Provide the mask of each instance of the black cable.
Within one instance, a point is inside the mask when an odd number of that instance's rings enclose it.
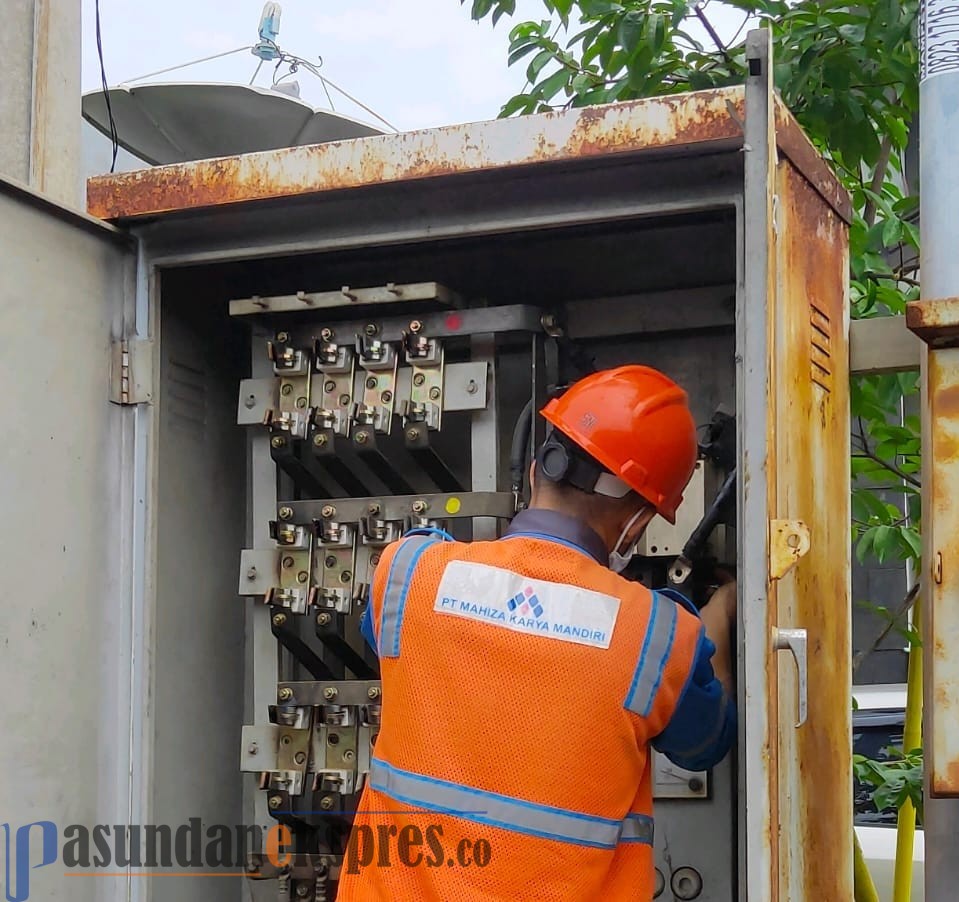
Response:
[[[511,443],[510,460],[511,490],[516,493],[522,492],[530,447],[530,440],[533,418],[534,400],[532,396],[524,406],[515,424]]]
[[[119,148],[118,133],[113,113],[105,67],[102,45],[100,8],[100,1],[96,0],[95,5],[95,24],[97,49],[100,67],[101,80],[108,117],[112,148],[111,173],[115,171]]]

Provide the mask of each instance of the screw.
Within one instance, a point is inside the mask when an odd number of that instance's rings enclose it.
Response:
[[[316,447],[322,447],[327,444],[328,438],[325,433],[319,433],[314,436],[313,442]]]
[[[282,560],[282,564],[283,568],[288,569],[293,567],[295,562],[293,556],[285,556]]]
[[[302,396],[297,398],[295,404],[298,409],[304,409],[307,405],[307,398]]]
[[[272,622],[275,627],[282,627],[287,621],[287,616],[281,612],[277,614],[272,617]]]
[[[286,439],[281,436],[274,436],[271,440],[271,446],[276,449],[282,448],[286,443]]]
[[[279,808],[282,804],[282,797],[278,795],[274,795],[269,797],[268,804],[269,808],[275,810]]]
[[[299,571],[297,575],[297,581],[300,583],[304,583],[308,581],[309,577],[308,572],[304,571]]]
[[[355,435],[355,440],[357,444],[366,444],[370,435],[365,431],[358,431]]]
[[[248,409],[252,409],[255,405],[256,401],[256,396],[253,394],[249,394],[245,400],[245,405]]]
[[[292,394],[293,390],[293,385],[289,383],[284,383],[281,387],[281,393],[285,396]]]
[[[331,701],[337,697],[338,691],[336,687],[332,686],[328,686],[323,689],[323,696],[326,701]]]
[[[328,392],[334,391],[336,387],[335,381],[331,379],[324,382],[324,390]]]
[[[371,503],[368,507],[368,513],[372,515],[378,515],[381,511],[381,507],[379,503]]]
[[[378,383],[376,377],[371,376],[366,379],[366,387],[369,389],[375,389]]]
[[[289,341],[289,334],[283,330],[282,332],[278,332],[276,338],[277,342],[284,343]]]
[[[317,624],[321,626],[326,626],[331,622],[332,618],[329,613],[320,613],[317,617]]]
[[[425,375],[422,373],[418,373],[414,375],[413,382],[414,385],[419,386],[423,385],[425,381]]]
[[[381,691],[379,687],[375,686],[371,686],[368,690],[368,695],[369,699],[374,700],[379,698]]]
[[[371,323],[364,326],[364,332],[366,336],[371,337],[375,336],[378,332],[378,328],[375,324]]]
[[[294,754],[294,762],[299,765],[305,764],[306,758],[306,754],[302,751]]]
[[[441,394],[441,390],[437,387],[430,388],[429,395],[430,399],[435,401],[435,400],[439,399]]]
[[[247,571],[246,576],[248,580],[252,581],[256,579],[257,575],[257,570],[255,566],[251,566]]]
[[[339,744],[340,740],[339,734],[335,733],[329,733],[327,741],[328,741],[328,745],[335,746]]]
[[[335,555],[328,555],[325,559],[325,567],[330,568],[335,567],[337,563],[337,559]]]
[[[410,441],[414,441],[418,439],[420,435],[420,430],[414,427],[407,430],[407,436]]]
[[[341,573],[340,578],[341,583],[349,583],[352,579],[352,571],[346,570]]]
[[[470,379],[466,389],[467,393],[471,395],[476,394],[478,390],[478,386],[475,380]]]
[[[248,748],[248,755],[254,756],[258,754],[258,746],[256,742],[251,742]]]
[[[688,782],[688,787],[692,792],[697,793],[701,792],[703,788],[703,784],[701,779],[697,777],[692,777]]]
[[[322,329],[320,333],[320,336],[323,341],[329,341],[334,338],[334,333],[333,329],[327,327]]]
[[[422,513],[426,511],[428,507],[427,502],[423,500],[417,500],[413,502],[411,508],[413,513]]]
[[[331,810],[334,805],[334,799],[330,796],[324,796],[320,802],[320,807],[325,810]]]
[[[348,762],[353,760],[355,757],[355,753],[352,749],[348,749],[343,751],[342,756],[343,760]]]
[[[409,327],[410,333],[416,334],[420,332],[422,328],[422,324],[419,320],[415,320],[410,323]]]
[[[287,701],[292,699],[294,694],[292,688],[288,687],[281,687],[278,692],[278,699],[281,701]]]
[[[291,507],[287,506],[279,507],[278,515],[281,520],[287,520],[291,519],[293,515],[293,511]]]
[[[389,404],[392,400],[392,396],[393,398],[392,392],[388,391],[384,391],[381,395],[381,400],[383,404]]]
[[[281,738],[281,744],[285,746],[289,746],[292,742],[291,736],[284,734]]]
[[[321,511],[321,516],[325,519],[329,519],[336,515],[336,508],[332,505],[324,505]]]
[[[308,896],[310,891],[308,886],[305,884],[300,884],[296,890],[296,895],[301,898]]]
[[[370,557],[371,564],[375,565],[379,563],[380,559],[380,554],[376,553],[372,553]]]
[[[340,406],[346,406],[350,403],[351,399],[350,395],[344,393],[339,396],[339,402]]]

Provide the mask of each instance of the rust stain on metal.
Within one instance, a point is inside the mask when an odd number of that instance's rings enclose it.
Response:
[[[88,209],[92,215],[111,220],[133,219],[167,212],[259,200],[273,199],[394,182],[422,179],[606,155],[632,153],[707,143],[740,141],[745,92],[737,87],[496,121],[271,151],[162,167],[90,179],[88,183]]]
[[[959,342],[959,297],[931,300],[921,300],[908,303],[906,309],[906,323],[908,328],[932,347],[947,347]]]
[[[850,799],[851,661],[848,511],[849,486],[847,281],[848,237],[845,221],[819,181],[789,156],[778,164],[775,185],[775,280],[770,302],[774,319],[775,411],[776,484],[770,517],[805,520],[812,536],[809,552],[777,586],[777,615],[781,625],[807,629],[809,719],[804,727],[793,730],[787,692],[796,692],[795,666],[781,660],[782,698],[789,706],[779,717],[780,757],[780,816],[789,826],[789,856],[781,864],[780,898],[852,899],[852,807]]]

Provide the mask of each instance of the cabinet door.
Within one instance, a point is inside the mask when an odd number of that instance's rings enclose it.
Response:
[[[4,688],[4,729],[0,730],[0,769],[11,778],[0,780],[0,809],[11,830],[40,821],[54,822],[60,833],[70,824],[128,823],[127,781],[131,723],[129,663],[133,628],[129,562],[134,504],[130,446],[135,409],[110,403],[111,339],[122,334],[125,311],[132,308],[135,285],[133,245],[125,234],[49,203],[23,189],[0,181],[0,510],[0,550],[4,595],[0,610],[0,683]],[[9,877],[36,899],[70,898],[87,902],[112,897],[106,881],[69,879],[59,861]]]
[[[769,48],[763,32],[750,36],[751,72],[747,89],[746,184],[743,224],[743,284],[739,314],[739,402],[741,454],[740,534],[742,543],[740,686],[742,721],[740,744],[741,812],[741,897],[796,902],[852,898],[851,701],[848,334],[848,259],[846,223],[777,146],[776,123],[786,115],[771,88]],[[805,550],[808,533],[808,551],[787,569],[793,545]],[[792,656],[786,640],[805,655]]]

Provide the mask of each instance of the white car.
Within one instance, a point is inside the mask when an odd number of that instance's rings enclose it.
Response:
[[[853,752],[878,760],[884,757],[884,750],[889,747],[901,747],[903,730],[906,695],[905,683],[853,686],[853,694],[859,709],[853,711]],[[889,902],[892,898],[894,869],[896,850],[896,812],[891,810],[877,812],[871,800],[871,788],[857,782],[855,786],[855,829],[881,902]],[[923,866],[924,862],[924,835],[921,827],[917,827],[914,845],[914,862],[912,880],[912,902],[924,902]]]

